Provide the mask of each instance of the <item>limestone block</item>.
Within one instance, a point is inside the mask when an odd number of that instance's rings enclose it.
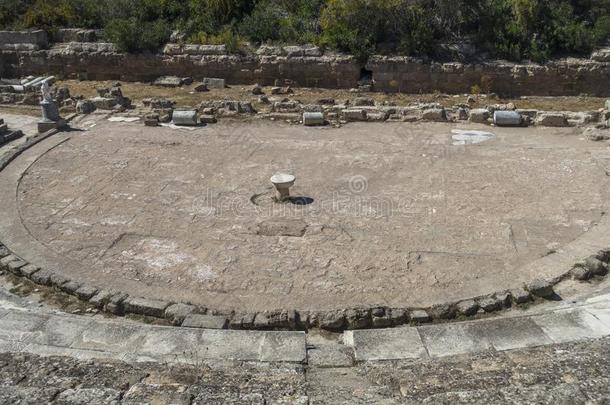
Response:
[[[591,60],[592,59],[598,62],[610,62],[610,48],[604,48],[594,52],[591,56]]]
[[[531,294],[539,297],[546,298],[550,297],[554,295],[553,286],[549,282],[545,280],[538,279],[533,281],[527,285],[527,289]]]
[[[195,306],[180,303],[178,304],[174,304],[169,306],[165,311],[165,318],[169,320],[174,325],[180,325],[188,315],[195,313],[197,309]]]
[[[37,30],[33,31],[0,31],[0,45],[5,44],[23,44],[34,45],[38,49],[43,49],[48,47],[48,37],[45,31],[41,30]]]
[[[343,329],[346,321],[344,313],[341,311],[330,311],[322,313],[318,316],[319,320],[319,326],[321,329],[334,331]]]
[[[522,288],[517,288],[510,291],[511,297],[512,295],[513,301],[517,304],[522,304],[530,301],[531,299],[531,295],[529,292]]]
[[[204,78],[202,82],[202,83],[206,85],[208,89],[223,89],[226,87],[224,79],[216,78]]]
[[[170,305],[168,302],[164,301],[149,299],[133,297],[128,297],[124,302],[124,307],[126,312],[143,315],[151,316],[160,318],[164,318],[165,313],[165,309]]]
[[[423,120],[430,121],[436,121],[440,122],[445,121],[447,120],[447,116],[446,112],[444,108],[429,108],[431,109],[426,109],[422,111],[421,117]]]
[[[304,105],[300,108],[302,108],[303,112],[307,112],[318,113],[324,112],[324,108],[322,105],[314,104],[306,104],[308,105]]]
[[[478,302],[479,307],[485,311],[486,312],[493,312],[498,310],[502,308],[502,302],[498,299],[495,297],[487,297],[480,299]]]
[[[226,55],[227,53],[226,45],[222,44],[223,45],[201,45],[199,48],[199,54],[202,55]]]
[[[280,56],[285,55],[283,48],[278,46],[263,45],[255,52],[260,56]]]
[[[27,265],[29,264],[23,260],[17,260],[9,263],[8,263],[7,267],[10,272],[17,275],[21,275],[21,269]]]
[[[145,117],[144,121],[144,125],[150,127],[154,127],[159,126],[159,120],[157,116],[157,118]]]
[[[539,114],[536,120],[536,125],[552,127],[565,127],[570,126],[564,113],[553,113],[547,112]]]
[[[204,124],[212,124],[217,123],[217,120],[215,116],[210,114],[202,114],[204,115],[200,115],[200,122]]]
[[[485,108],[476,108],[472,110],[470,110],[470,122],[475,122],[483,124],[487,124],[489,121],[489,116],[490,116],[489,112],[490,111]]]
[[[31,278],[31,276],[35,273],[41,269],[35,265],[29,264],[28,265],[22,268],[21,269],[21,274],[26,277]]]
[[[77,113],[82,114],[89,114],[95,111],[96,109],[96,105],[90,100],[79,100],[76,106],[76,109]]]
[[[182,46],[179,44],[173,43],[170,43],[166,44],[163,50],[163,54],[170,55],[178,55],[182,53]]]
[[[116,105],[116,99],[107,97],[95,97],[89,100],[94,106],[96,108],[94,109],[109,110],[113,109]]]
[[[178,87],[182,85],[183,83],[182,79],[178,77],[174,76],[164,76],[157,79],[153,82],[153,85],[164,87]]]
[[[81,286],[76,290],[75,289],[74,293],[79,299],[84,300],[88,300],[94,296],[97,292],[98,291],[96,288],[88,286]]]
[[[53,41],[62,43],[69,42],[96,42],[98,38],[98,31],[92,29],[68,28],[64,28],[56,31],[53,35]]]
[[[176,103],[174,100],[163,98],[150,98],[146,99],[143,99],[142,101],[144,105],[153,109],[169,109],[173,108]]]
[[[479,308],[478,304],[473,300],[465,300],[460,302],[459,302],[456,307],[458,314],[469,316],[476,314]]]
[[[298,102],[294,101],[286,101],[284,102],[278,102],[274,103],[272,107],[272,111],[277,112],[300,112],[301,110],[301,106]]]
[[[341,114],[343,119],[350,122],[357,121],[366,121],[367,119],[367,111],[363,109],[344,109]]]
[[[367,121],[372,122],[382,122],[387,120],[389,115],[385,112],[381,111],[368,111],[367,114]]]
[[[182,323],[183,327],[197,328],[208,329],[225,329],[228,323],[228,319],[223,316],[204,315],[198,314],[188,314]]]
[[[354,106],[373,106],[375,105],[375,101],[373,98],[367,97],[359,97],[355,99],[353,103]]]
[[[425,310],[412,310],[409,315],[410,320],[416,323],[425,323],[430,321],[430,317],[428,314]]]

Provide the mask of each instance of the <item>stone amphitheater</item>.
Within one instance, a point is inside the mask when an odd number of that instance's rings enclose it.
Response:
[[[246,55],[229,55],[222,46],[168,44],[159,55],[122,55],[90,30],[59,30],[52,39],[43,32],[0,32],[0,367],[0,402],[78,404],[313,403],[567,403],[602,404],[610,401],[610,282],[607,276],[610,260],[610,89],[610,51],[600,50],[587,60],[557,60],[544,65],[511,65],[504,62],[438,63],[408,58],[375,57],[363,67],[350,55],[326,54],[314,46],[262,47]],[[471,90],[488,85],[483,94]]]

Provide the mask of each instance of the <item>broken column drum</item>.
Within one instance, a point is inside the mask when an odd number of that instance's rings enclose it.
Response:
[[[303,124],[306,126],[319,126],[324,125],[325,121],[324,118],[324,114],[320,112],[305,112],[303,115]]]
[[[522,120],[521,116],[518,112],[514,111],[495,111],[493,117],[495,125],[500,126],[519,126],[522,124]]]
[[[189,110],[187,111],[174,111],[172,115],[172,120],[175,125],[195,126],[198,124],[197,111],[193,110]]]

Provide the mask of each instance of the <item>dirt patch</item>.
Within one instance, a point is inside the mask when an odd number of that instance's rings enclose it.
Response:
[[[213,89],[208,92],[198,93],[193,91],[196,84],[175,88],[166,88],[138,82],[124,82],[122,86],[123,94],[139,104],[143,98],[162,97],[170,98],[176,101],[178,106],[197,106],[203,101],[224,99],[257,102],[258,98],[251,93],[252,85],[233,85],[225,89]],[[354,93],[347,90],[342,90],[307,88],[294,88],[295,93],[286,97],[295,98],[306,104],[313,104],[322,99],[335,99],[338,103],[361,96],[371,97],[379,103],[396,103],[396,105],[405,105],[422,102],[428,103],[433,102],[439,103],[446,107],[451,107],[457,104],[466,103],[469,95],[416,94]],[[514,103],[518,108],[554,111],[595,111],[604,106],[605,99],[593,97],[538,97],[534,96],[511,99],[483,96],[475,96],[476,103],[472,104],[472,108],[481,108],[491,104],[497,104]],[[86,97],[93,97],[97,95],[96,88],[110,87],[115,82],[107,81],[83,81],[69,80],[57,82],[57,86],[68,86],[72,95],[82,95]],[[271,87],[263,87],[264,93],[271,95]]]

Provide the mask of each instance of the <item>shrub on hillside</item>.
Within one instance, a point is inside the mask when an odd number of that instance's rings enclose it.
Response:
[[[38,0],[33,5],[29,7],[23,18],[23,24],[25,27],[43,29],[47,31],[52,31],[62,27],[69,26],[70,22],[74,20],[74,13],[75,11],[67,1],[59,0]]]
[[[168,25],[165,21],[161,20],[150,22],[141,22],[134,18],[116,19],[109,22],[105,29],[105,34],[108,40],[116,44],[118,49],[125,52],[155,51],[162,47],[169,39],[171,32]]]
[[[379,0],[374,2],[367,0],[328,0],[322,11],[321,21],[322,31],[321,43],[352,53],[362,59],[366,59],[371,53],[381,50],[388,52],[398,52],[409,54],[425,54],[432,53],[441,33],[438,24],[443,22],[431,7],[425,7],[426,2],[420,1],[394,0]]]
[[[25,15],[28,9],[34,2],[34,0],[25,1],[23,0],[2,0],[0,3],[0,29],[18,29],[23,27],[22,15]]]
[[[493,55],[513,60],[530,59],[537,61],[543,61],[554,55],[566,53],[586,55],[596,46],[601,44],[610,38],[610,18],[607,13],[610,8],[610,0],[590,0],[586,2],[559,0],[490,0],[478,18],[480,23],[477,33],[477,42],[481,48],[489,50]]]
[[[237,53],[241,52],[243,43],[239,35],[232,30],[230,26],[225,26],[223,30],[218,34],[208,34],[202,31],[191,35],[188,42],[198,44],[221,45],[225,45],[228,52],[231,53]]]
[[[300,43],[313,42],[317,39],[318,29],[318,17],[319,7],[313,5],[321,1],[302,0],[288,1],[273,1],[265,0],[257,3],[251,14],[244,17],[239,26],[240,33],[254,43],[279,41],[289,43]]]
[[[567,54],[585,55],[610,39],[610,0],[0,0],[0,28],[40,28],[51,31],[64,27],[105,28],[109,39],[117,43],[120,49],[133,51],[158,49],[172,29],[177,28],[200,41],[221,42],[233,49],[239,48],[239,34],[253,42],[315,43],[353,53],[363,61],[375,52],[436,56],[440,44],[467,41],[492,56],[514,60],[529,59],[540,61]]]
[[[256,43],[279,40],[281,36],[280,31],[282,30],[283,20],[287,17],[285,12],[279,7],[271,3],[264,3],[263,5],[259,5],[254,9],[252,13],[244,18],[239,27],[240,33],[252,41]]]
[[[322,32],[320,44],[349,52],[363,60],[376,50],[376,44],[383,35],[391,0],[382,0],[374,2],[367,0],[328,0],[322,10],[321,21]]]

